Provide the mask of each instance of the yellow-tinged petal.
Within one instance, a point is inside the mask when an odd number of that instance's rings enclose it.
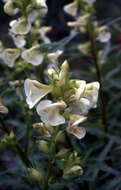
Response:
[[[27,49],[24,51],[23,52],[21,56],[25,61],[35,66],[40,65],[42,62],[44,58],[40,51],[39,45],[34,46],[32,48],[28,49]]]
[[[9,49],[5,49],[1,54],[1,58],[4,62],[6,64],[10,67],[13,67],[15,63],[15,61],[19,58],[20,54],[21,53],[19,49],[13,49],[7,48]]]
[[[25,92],[27,99],[26,97],[27,105],[28,103],[30,109],[34,107],[36,103],[37,103],[45,96],[52,91],[52,87],[47,85],[42,84],[35,80],[26,79],[24,85]]]
[[[88,83],[86,86],[86,87],[84,95],[85,99],[86,97],[90,102],[90,106],[91,108],[95,108],[97,103],[99,90],[100,86],[99,82],[91,82],[93,83]]]
[[[78,7],[78,5],[77,1],[73,1],[75,2],[69,4],[65,6],[64,7],[64,11],[67,12],[67,13],[73,15],[71,16],[76,16]]]
[[[27,34],[30,30],[31,29],[31,25],[30,22],[29,22],[24,18],[19,18],[18,20],[14,20],[10,22],[10,27],[11,27],[10,31],[15,34],[23,35]]]

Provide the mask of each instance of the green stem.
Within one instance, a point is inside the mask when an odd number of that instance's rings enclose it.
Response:
[[[43,64],[40,64],[38,67],[38,74],[40,79],[43,84],[45,84],[44,73]]]
[[[29,145],[30,135],[30,125],[31,127],[30,123],[30,119],[29,117],[27,121],[27,125],[26,128],[27,126],[26,131],[25,144],[25,153],[27,156],[28,152]]]
[[[54,162],[55,162],[55,158],[50,158],[49,161],[48,169],[47,172],[44,183],[43,190],[48,190],[48,182],[51,174],[51,170]],[[56,150],[56,143],[55,138],[59,130],[59,126],[56,126],[56,130],[53,138],[52,141],[50,149],[50,156],[55,154]]]
[[[90,18],[88,25],[88,31],[89,37],[91,44],[91,52],[93,60],[96,70],[97,79],[100,84],[100,104],[101,110],[102,124],[104,125],[104,129],[106,133],[108,131],[107,122],[106,111],[104,99],[103,86],[102,77],[101,79],[101,74],[98,62],[98,51],[96,39],[96,35],[94,26],[91,19]]]
[[[19,156],[24,165],[28,168],[31,168],[32,166],[32,165],[30,161],[26,155],[22,150],[18,143],[17,143],[15,147],[15,149]]]

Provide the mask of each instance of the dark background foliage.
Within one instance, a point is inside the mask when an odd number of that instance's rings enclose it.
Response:
[[[105,106],[107,110],[108,128],[108,133],[104,132],[100,119],[100,112],[99,107],[95,110],[90,111],[88,121],[85,125],[87,131],[87,135],[82,141],[78,141],[73,137],[73,142],[75,149],[79,151],[84,172],[82,176],[65,181],[63,180],[59,183],[52,186],[51,189],[76,190],[80,189],[93,190],[121,190],[121,102],[120,104],[121,96],[121,20],[114,20],[121,17],[121,0],[97,0],[95,4],[96,12],[96,17],[100,24],[108,24],[112,22],[109,26],[112,36],[111,42],[105,45],[104,50],[104,54],[106,61],[102,68],[101,72],[104,83]],[[26,172],[19,159],[15,153],[3,147],[0,147],[0,190],[18,190],[37,189],[25,179]],[[48,0],[47,2],[49,9],[47,16],[44,21],[45,24],[53,27],[52,31],[49,35],[52,41],[58,41],[69,35],[70,30],[66,23],[74,18],[64,12],[62,7],[72,1],[66,0]],[[90,82],[96,80],[95,73],[93,70],[93,65],[90,59],[76,52],[74,48],[75,41],[73,41],[66,45],[64,57],[61,59],[68,58],[71,69],[72,77],[83,79]],[[5,98],[5,102],[9,109],[10,115],[3,117],[11,129],[15,131],[22,145],[25,134],[24,110],[19,104],[20,99],[16,96],[14,92],[10,92]],[[11,41],[7,35],[9,22],[12,18],[3,13],[3,4],[0,0],[0,38],[6,47],[11,47]],[[19,75],[21,80],[26,73],[17,73],[12,74],[11,70],[2,64],[0,64],[0,91],[6,91],[9,86],[4,86],[6,80],[18,79]],[[39,155],[38,151],[32,161],[35,166],[38,167],[38,159]],[[39,119],[35,117],[31,119],[33,123]],[[3,132],[0,130],[0,136],[3,137]],[[82,41],[83,43],[86,39],[82,37]],[[35,148],[31,144],[32,150]]]

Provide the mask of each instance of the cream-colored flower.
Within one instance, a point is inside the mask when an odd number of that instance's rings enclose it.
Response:
[[[5,114],[9,113],[8,112],[8,108],[5,106],[4,105],[0,97],[0,113]]]
[[[89,53],[90,47],[90,42],[85,42],[87,43],[81,44],[78,46],[78,50],[82,53],[86,55]]]
[[[40,46],[38,45],[34,45],[36,46],[31,47],[33,48],[27,49],[24,51],[23,52],[21,56],[25,61],[35,66],[40,65],[42,62],[44,58],[42,54],[40,52]]]
[[[104,43],[108,42],[111,38],[111,34],[107,27],[103,26],[105,27],[100,27],[98,31],[98,33],[97,40],[98,40],[103,43]]]
[[[84,122],[84,120],[85,122],[87,118],[85,116],[81,115],[72,115],[68,124],[67,131],[69,134],[72,134],[79,139],[81,139],[85,136],[86,132],[85,128],[77,126],[79,125],[79,124]]]
[[[6,64],[10,67],[13,67],[15,63],[15,61],[19,58],[20,54],[21,53],[19,49],[5,49],[1,54],[1,58],[4,62]]]
[[[51,31],[52,28],[51,27],[43,26],[45,27],[41,27],[40,31],[40,35],[42,39],[45,43],[50,43],[51,41],[50,40],[46,35],[47,33]]]
[[[84,33],[86,30],[87,23],[89,18],[89,14],[84,14],[86,15],[79,16],[76,21],[68,22],[67,25],[74,28],[73,31],[76,31],[74,32],[78,31],[78,29],[82,32]]]
[[[14,35],[11,34],[12,37],[15,45],[17,48],[23,48],[26,44],[25,36],[23,35],[16,35],[12,34]]]
[[[90,108],[90,101],[86,98],[83,98],[75,100],[70,103],[70,109],[72,113],[76,114],[80,114],[87,115]]]
[[[76,99],[76,100],[81,98],[83,96],[86,86],[86,82],[83,80],[76,80],[75,83],[75,92],[74,99]]]
[[[36,103],[37,103],[45,96],[52,91],[52,87],[47,85],[42,84],[35,80],[26,79],[24,85],[25,92],[27,99],[26,97],[27,105],[28,103],[30,109],[34,107]]]
[[[58,59],[61,54],[62,56],[63,51],[62,50],[58,50],[55,52],[49,53],[47,56],[50,61],[52,64],[56,64]]]
[[[50,133],[44,124],[41,122],[42,123],[37,123],[33,124],[33,126],[35,129],[39,129],[41,134],[42,135],[46,137],[51,137],[51,134]]]
[[[11,27],[10,31],[15,34],[23,35],[27,34],[30,30],[31,29],[31,25],[30,22],[29,22],[24,18],[19,18],[18,20],[14,20],[10,22],[10,27]]]
[[[39,11],[38,11],[40,16],[43,16],[47,13],[48,9],[46,4],[46,0],[35,0],[36,4],[36,6],[40,7]]]
[[[86,85],[85,94],[84,92],[84,97],[88,99],[90,103],[90,108],[95,108],[97,103],[99,90],[100,86],[99,82],[91,82],[93,83],[89,83]]]
[[[9,15],[14,15],[18,13],[19,11],[19,9],[15,7],[14,6],[14,2],[13,4],[12,0],[10,0],[6,2],[4,6],[4,12],[8,14]]]
[[[78,8],[78,5],[77,1],[75,1],[65,6],[64,7],[64,11],[69,14],[73,16],[76,16]]]
[[[42,121],[52,126],[56,126],[62,124],[66,123],[65,122],[65,118],[60,114],[60,110],[64,110],[66,107],[66,106],[65,102],[61,101],[60,102],[52,103],[52,101],[48,100],[44,100],[40,102],[37,107],[37,111],[38,115],[40,115]]]

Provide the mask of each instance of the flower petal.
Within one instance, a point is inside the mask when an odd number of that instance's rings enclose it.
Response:
[[[75,99],[78,99],[79,100],[82,96],[84,93],[86,85],[86,82],[83,80],[76,80],[76,84],[77,88],[75,88]]]
[[[66,123],[65,122],[65,118],[59,113],[60,109],[64,109],[66,106],[64,102],[51,103],[53,102],[49,100],[44,100],[42,101],[41,101],[37,107],[37,111],[38,115],[40,115],[42,121],[52,126],[56,126],[62,124]]]
[[[23,35],[27,34],[30,30],[31,29],[31,25],[30,22],[26,22],[28,21],[24,18],[19,18],[21,19],[11,21],[10,23],[10,27],[11,27],[10,31],[15,34]]]
[[[78,7],[78,5],[76,1],[74,2],[69,4],[65,6],[64,7],[64,11],[67,12],[67,13],[73,15],[71,16],[76,16]]]
[[[6,64],[10,67],[13,67],[15,63],[15,61],[19,58],[20,54],[20,53],[19,49],[8,49],[10,48],[6,49],[1,53],[1,58],[5,63]]]
[[[51,92],[52,88],[50,86],[46,85],[44,85],[35,80],[26,79],[24,85],[25,93],[27,97],[26,99],[27,103],[28,104],[30,109],[33,108],[36,103],[49,93]]]
[[[21,48],[25,46],[26,44],[25,36],[21,35],[11,35],[13,39],[14,43],[15,44],[17,48]]]
[[[81,139],[85,137],[86,133],[86,132],[85,128],[76,126],[72,127],[67,127],[67,131],[69,134],[73,134],[74,136],[80,140]]]
[[[91,82],[93,83],[89,83],[86,85],[85,94],[84,92],[84,97],[88,99],[90,102],[90,106],[91,108],[95,108],[97,103],[98,98],[98,94],[100,86],[99,82]]]
[[[21,56],[25,61],[31,64],[36,66],[41,64],[43,60],[43,56],[40,52],[39,49],[39,45],[35,45],[37,46],[34,46],[31,48],[24,51]]]
[[[89,100],[85,98],[81,98],[80,100],[76,100],[74,101],[70,104],[70,108],[73,114],[82,114],[86,115],[88,112],[90,108],[90,101]]]

